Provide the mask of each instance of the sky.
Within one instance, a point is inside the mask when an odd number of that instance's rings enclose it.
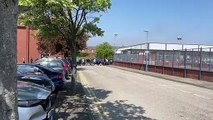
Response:
[[[173,43],[194,44],[198,44],[213,45],[213,0],[111,0],[112,4],[111,9],[102,15],[100,22],[98,26],[102,28],[105,32],[103,37],[92,37],[88,42],[88,46],[94,46],[101,43],[105,42],[109,42],[113,45],[120,46],[125,46],[138,44],[146,42],[146,33],[143,31],[149,31],[148,42],[160,42]],[[181,36],[182,40],[177,42],[177,36]],[[117,34],[117,37],[114,35]]]

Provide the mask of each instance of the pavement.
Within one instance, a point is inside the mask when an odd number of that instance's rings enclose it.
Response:
[[[93,100],[94,109],[102,118],[99,117],[98,120],[106,119],[107,120],[213,120],[213,90],[195,86],[196,85],[187,84],[166,79],[159,77],[155,77],[148,75],[142,74],[138,72],[131,72],[126,70],[118,69],[113,67],[99,66],[81,66],[78,71],[81,81],[82,85],[88,90],[90,95],[86,96]]]
[[[87,85],[82,85],[85,83],[79,78],[79,74],[76,78],[75,76],[76,81],[75,82],[70,80],[66,81],[65,84],[64,90],[60,91],[57,96],[55,114],[56,112],[55,120],[103,120],[102,114],[99,111],[96,103],[94,98],[90,93],[90,92],[86,86]]]
[[[73,87],[71,84],[71,82],[67,82],[64,90],[59,92],[57,96],[56,107],[55,111],[56,113],[55,119],[58,120],[87,120],[87,118],[91,119],[91,112],[89,111],[89,107],[87,103],[86,99],[84,99],[85,92],[84,91],[82,86],[78,81],[76,84],[76,89],[74,92]]]
[[[173,76],[162,74],[152,72],[148,72],[135,69],[130,68],[122,67],[112,65],[109,67],[111,67],[127,71],[138,73],[145,75],[153,76],[154,77],[161,78],[166,80],[170,80],[175,82],[179,82],[192,85],[205,88],[213,90],[213,82],[209,82],[201,80],[192,79],[188,78],[184,78]]]

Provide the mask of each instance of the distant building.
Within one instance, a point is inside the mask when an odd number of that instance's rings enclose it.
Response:
[[[149,42],[151,43],[146,43],[130,46],[117,49],[116,53],[114,56],[114,65],[142,70],[160,73],[163,74],[171,75],[188,78],[203,80],[212,81],[213,83],[213,45],[194,44],[190,44],[168,43],[157,43]]]
[[[86,48],[87,49],[82,50],[82,52],[87,53],[89,58],[95,58],[96,54],[96,47],[90,46]]]
[[[164,51],[180,50],[182,51],[186,49],[188,50],[190,49],[197,50],[195,49],[199,50],[201,48],[212,48],[213,46],[213,45],[209,45],[197,44],[187,44],[171,43],[162,43],[152,42],[148,42],[150,43],[145,43],[129,46],[120,48],[116,50],[116,54],[129,53],[135,54],[136,53],[142,53],[146,51],[146,50],[153,51],[159,51],[166,50]]]

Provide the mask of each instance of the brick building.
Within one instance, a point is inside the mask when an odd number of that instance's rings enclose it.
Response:
[[[27,63],[30,63],[31,59],[34,61],[35,60],[41,58],[41,54],[40,53],[37,49],[38,45],[37,47],[37,41],[34,37],[35,33],[35,30],[31,29],[27,28],[29,27],[22,26],[18,26],[17,35],[17,62],[18,64],[23,63],[24,60],[26,64]]]

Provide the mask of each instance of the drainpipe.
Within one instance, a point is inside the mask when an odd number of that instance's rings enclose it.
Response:
[[[30,63],[30,55],[29,57],[30,53],[29,54],[30,50],[30,31],[29,27],[26,27],[26,50],[27,56],[26,54],[27,58],[27,63]]]

